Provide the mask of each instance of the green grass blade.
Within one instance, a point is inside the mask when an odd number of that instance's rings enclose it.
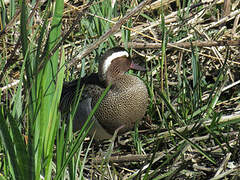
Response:
[[[188,139],[183,136],[178,132],[175,130],[173,131],[180,137],[186,141],[191,144],[191,146],[198,150],[200,154],[202,154],[205,158],[206,156],[206,160],[207,159],[214,164],[216,164],[216,162],[209,156],[205,153],[203,152],[202,148],[195,143],[192,142]]]
[[[47,128],[46,135],[45,139],[47,140],[48,139],[46,146],[47,146],[47,154],[49,154],[48,159],[49,157],[49,165],[51,165],[51,159],[53,155],[53,147],[57,130],[59,126],[59,121],[60,117],[58,113],[58,106],[60,99],[62,90],[64,75],[65,68],[61,68],[57,75],[56,90],[53,96],[52,104],[50,109],[49,120],[49,127]],[[61,57],[60,67],[64,66],[65,61],[64,56],[65,58],[64,49]],[[49,177],[51,172],[49,169]]]
[[[56,133],[56,124],[58,128],[58,123],[59,118],[57,114],[58,105],[60,98],[61,93],[61,89],[63,77],[62,70],[56,77],[58,66],[58,60],[60,59],[59,54],[59,49],[53,55],[49,61],[45,59],[43,60],[47,62],[42,70],[39,77],[41,81],[42,94],[40,112],[40,120],[43,124],[42,129],[42,138],[44,139],[43,143],[44,147],[44,154],[43,156],[46,161],[45,167],[44,167],[47,179],[50,179],[51,175],[52,166],[51,164],[52,162],[53,150],[52,150]],[[63,11],[64,4],[63,0],[55,2],[54,10],[50,33],[47,46],[48,48],[48,55],[50,50],[55,46],[61,36],[61,23]],[[54,82],[55,82],[57,77],[57,87]]]
[[[200,90],[200,73],[199,69],[198,54],[194,52],[193,47],[192,49],[192,62],[193,84],[193,91],[194,89],[193,96],[193,101],[194,109],[198,107],[199,106]]]
[[[28,153],[26,149],[26,145],[24,141],[23,137],[17,125],[16,119],[12,119],[14,118],[9,114],[8,114],[10,126],[11,132],[12,130],[12,137],[14,149],[16,149],[16,157],[18,161],[18,165],[20,168],[23,176],[21,178],[25,179],[30,179],[31,175],[32,175],[31,168],[29,168],[29,158]]]
[[[19,177],[23,177],[23,175],[19,166],[17,159],[18,159],[14,149],[13,144],[14,144],[7,126],[6,119],[3,117],[5,116],[3,112],[5,111],[3,107],[1,105],[0,117],[0,129],[1,145],[2,143],[6,151],[9,155],[9,159],[10,159],[11,166],[9,167],[11,172],[12,172],[12,176],[15,180],[16,179]]]

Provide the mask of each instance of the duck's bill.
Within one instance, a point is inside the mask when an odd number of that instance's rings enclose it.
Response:
[[[132,69],[142,71],[146,71],[146,68],[137,64],[133,62],[131,62],[130,69]]]

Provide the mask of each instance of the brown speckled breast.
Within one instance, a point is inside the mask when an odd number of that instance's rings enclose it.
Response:
[[[118,82],[112,85],[112,87],[108,93],[104,98],[95,114],[96,118],[103,127],[112,135],[116,129],[121,126],[126,125],[118,133],[121,134],[132,129],[133,129],[135,123],[143,118],[146,112],[148,104],[148,92],[146,86],[142,80],[135,76],[126,74],[116,78],[115,82]],[[94,95],[93,100],[93,106],[97,101],[100,96],[99,92]]]

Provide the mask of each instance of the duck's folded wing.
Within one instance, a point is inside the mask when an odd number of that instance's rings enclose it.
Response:
[[[88,98],[83,100],[79,103],[73,122],[73,130],[76,131],[81,130],[84,125],[86,122],[92,110],[92,98]],[[88,122],[87,126],[86,126],[87,128],[91,126],[92,124],[92,128],[91,128],[88,133],[90,136],[94,136],[94,139],[100,140],[104,139],[108,139],[112,137],[112,135],[107,132],[96,119],[94,115]]]

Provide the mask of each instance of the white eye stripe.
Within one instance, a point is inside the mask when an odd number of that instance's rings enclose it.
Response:
[[[105,60],[103,66],[103,74],[105,74],[112,61],[113,60],[117,58],[125,56],[128,57],[129,55],[127,51],[119,51],[121,52],[116,52],[114,53]]]

